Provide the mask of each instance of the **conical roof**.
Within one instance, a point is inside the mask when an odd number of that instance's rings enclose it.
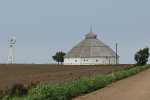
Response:
[[[66,54],[65,58],[88,58],[103,57],[115,57],[116,55],[116,54],[110,47],[106,45],[101,41],[98,39],[96,34],[92,32],[89,33],[85,35],[85,39],[78,44],[74,47]]]

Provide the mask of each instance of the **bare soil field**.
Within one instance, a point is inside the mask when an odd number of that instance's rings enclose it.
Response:
[[[58,83],[62,83],[73,80],[79,79],[80,77],[87,76],[93,76],[99,74],[107,74],[113,72],[111,71],[115,71],[129,67],[129,65],[105,65],[107,66],[101,65],[79,66],[67,65],[69,66],[59,65],[46,65],[38,64],[39,65],[33,64],[0,64],[0,90],[4,90],[12,86],[12,84],[19,83],[21,83],[27,86],[32,82],[33,83],[38,82],[55,84]]]

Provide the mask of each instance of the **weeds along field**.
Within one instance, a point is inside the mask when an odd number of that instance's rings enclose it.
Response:
[[[33,83],[40,83],[38,82],[44,83],[48,83],[53,84],[60,83],[60,84],[65,82],[79,79],[84,76],[93,76],[102,74],[106,74],[126,68],[127,68],[130,66],[125,64],[119,65],[85,65],[79,66],[71,65],[55,65],[37,64],[0,64],[0,90],[6,90],[10,88],[13,84],[20,83],[25,85],[26,86],[27,86]]]

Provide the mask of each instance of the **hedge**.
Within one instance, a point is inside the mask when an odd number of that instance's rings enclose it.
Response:
[[[146,65],[144,66],[137,66],[129,69],[125,69],[120,71],[114,72],[110,74],[106,75],[99,75],[91,77],[84,77],[78,80],[70,82],[64,83],[66,84],[59,85],[41,84],[38,85],[30,90],[29,91],[28,95],[24,97],[9,97],[9,96],[2,100],[70,100],[74,97],[84,94],[89,93],[96,90],[106,87],[108,84],[112,84],[111,83],[136,74],[148,68],[150,68],[150,65]]]

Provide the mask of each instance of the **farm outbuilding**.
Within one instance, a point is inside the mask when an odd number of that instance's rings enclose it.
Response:
[[[89,33],[85,35],[85,39],[71,49],[66,55],[64,59],[64,65],[90,65],[107,64],[116,64],[116,62],[119,63],[119,57],[109,46],[105,44],[100,40],[97,38],[97,34],[93,33],[95,32],[90,31]]]

